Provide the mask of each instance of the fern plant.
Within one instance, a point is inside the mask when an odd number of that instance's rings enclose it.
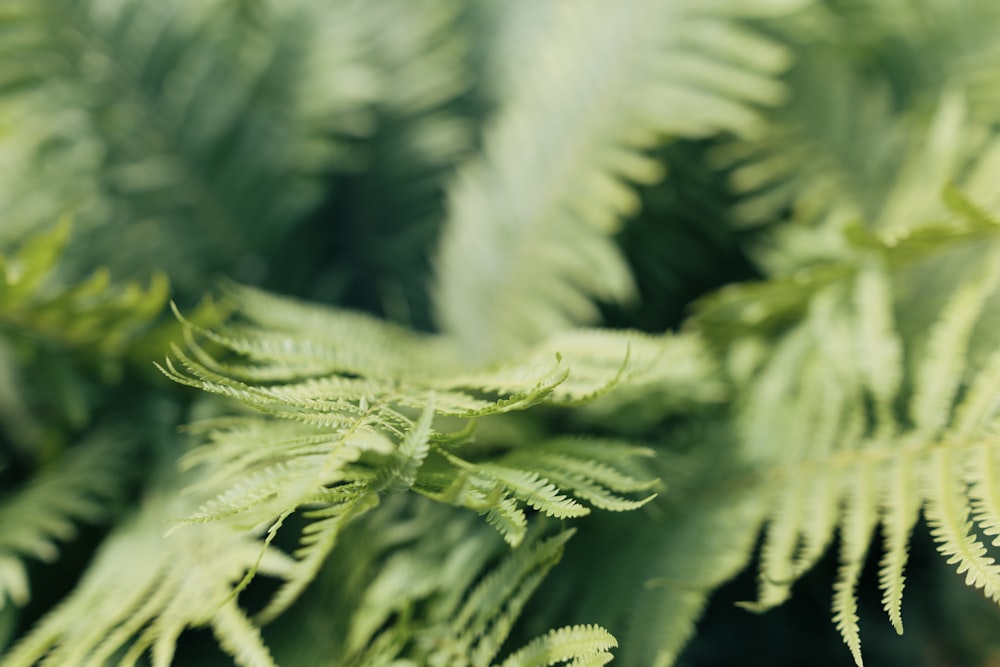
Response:
[[[452,0],[211,0],[0,0],[0,629],[0,667],[147,665],[511,667],[746,664],[756,636],[782,636],[761,664],[990,664],[998,655],[999,564],[1000,222],[997,212],[997,9],[974,0],[659,0],[475,3]],[[840,651],[810,648],[811,619],[824,620]]]

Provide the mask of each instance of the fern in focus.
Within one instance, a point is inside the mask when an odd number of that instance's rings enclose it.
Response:
[[[996,7],[976,0],[653,0],[460,4],[457,0],[167,0],[0,0],[0,667],[150,665],[511,667],[881,663],[987,665],[996,660],[1000,595],[997,407],[1000,394],[1000,253]]]

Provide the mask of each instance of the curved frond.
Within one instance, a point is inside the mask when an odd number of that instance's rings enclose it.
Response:
[[[976,212],[935,231],[918,229],[910,239],[880,243],[874,235],[854,250],[858,257],[838,270],[819,267],[811,274],[800,274],[800,285],[816,279],[798,303],[787,295],[769,304],[766,299],[745,304],[748,310],[758,306],[760,316],[745,325],[746,335],[773,335],[777,350],[746,380],[740,413],[745,458],[761,473],[769,506],[763,540],[758,601],[747,606],[760,611],[785,601],[796,579],[817,561],[839,528],[840,567],[834,588],[833,619],[859,666],[862,662],[855,590],[875,528],[881,523],[884,549],[879,575],[885,609],[895,630],[902,632],[901,604],[909,539],[921,506],[941,553],[966,576],[966,582],[996,599],[1000,584],[996,559],[979,534],[995,535],[998,509],[992,484],[996,450],[996,353],[985,365],[970,364],[979,347],[995,350],[995,338],[982,324],[998,298],[998,223],[963,199],[962,207]],[[930,299],[937,316],[931,322],[907,323],[906,285],[921,271],[948,281],[942,297]],[[780,280],[761,285],[761,294],[786,289]],[[707,324],[720,320],[709,302]],[[934,245],[921,240],[929,234],[938,235]],[[783,312],[772,321],[769,306]],[[728,297],[715,303],[727,309]]]
[[[79,215],[77,270],[88,271],[95,256],[113,260],[116,271],[146,273],[150,264],[169,270],[174,283],[189,294],[213,271],[223,268],[239,273],[267,271],[260,254],[318,201],[322,173],[332,166],[346,167],[347,153],[340,141],[326,135],[332,130],[342,136],[364,130],[365,108],[377,92],[377,74],[368,70],[366,31],[351,19],[352,3],[338,3],[339,16],[329,17],[308,2],[262,3],[268,27],[265,31],[234,11],[234,3],[175,0],[152,4],[130,0],[34,3],[6,0],[0,6],[6,24],[0,46],[6,66],[0,82],[0,115],[18,130],[1,138],[24,158],[16,172],[22,179],[0,190],[0,206],[14,219],[11,229],[33,229],[37,221],[74,210]],[[309,56],[332,37],[320,33],[335,26],[337,49],[324,49],[323,70],[310,69]]]
[[[849,255],[840,231],[859,220],[887,234],[901,236],[946,211],[930,185],[954,179],[976,200],[994,206],[997,168],[996,106],[988,89],[1000,70],[1000,56],[993,38],[1000,21],[996,8],[925,0],[904,0],[889,7],[875,2],[819,3],[793,19],[773,25],[797,58],[786,79],[792,97],[787,105],[768,113],[768,128],[760,137],[728,143],[717,150],[717,164],[729,169],[731,186],[742,198],[733,209],[738,225],[766,228],[752,248],[757,260],[769,274],[788,274],[801,267]],[[901,17],[920,16],[912,22]]]
[[[600,666],[609,663],[613,656],[607,651],[618,646],[614,637],[601,627],[591,626],[571,626],[554,630],[536,639],[510,656],[502,663],[500,667],[546,667],[563,663],[569,663],[577,667],[590,666]]]
[[[47,232],[34,235],[13,252],[5,256],[0,255],[0,334],[30,338],[43,338],[70,348],[89,348],[106,357],[125,356],[128,345],[163,311],[169,287],[164,275],[156,275],[146,289],[136,283],[112,284],[107,270],[97,270],[86,280],[68,285],[59,280],[58,271],[69,255],[68,246],[71,227],[67,220]]]
[[[146,497],[141,512],[117,527],[101,547],[77,588],[4,655],[4,664],[13,667],[39,663],[101,666],[124,650],[120,664],[133,665],[148,651],[155,667],[167,667],[173,659],[176,638],[187,628],[210,627],[221,645],[244,667],[273,667],[274,663],[258,632],[235,601],[234,587],[251,569],[270,576],[285,577],[293,564],[288,557],[273,548],[265,548],[254,535],[230,524],[218,522],[209,526],[193,526],[164,537],[168,522],[189,511],[189,499],[154,496]]]
[[[0,499],[0,610],[9,602],[19,606],[25,605],[30,597],[30,587],[23,559],[32,558],[48,562],[55,560],[59,554],[59,544],[75,537],[78,522],[94,523],[108,519],[114,503],[120,499],[130,479],[128,465],[132,459],[128,450],[122,446],[122,435],[108,430],[91,436],[85,441],[75,445],[50,467],[41,471],[24,487],[7,492]]]
[[[663,168],[645,153],[671,136],[704,136],[720,131],[753,134],[761,128],[754,106],[779,102],[784,91],[772,77],[786,65],[785,51],[766,38],[735,23],[737,17],[788,10],[802,3],[761,1],[715,4],[668,0],[638,1],[609,5],[599,2],[564,4],[510,3],[508,12],[528,14],[529,20],[510,20],[511,33],[502,36],[535,55],[529,66],[517,68],[517,76],[502,73],[503,104],[486,136],[483,154],[461,170],[449,191],[449,215],[440,244],[434,302],[441,328],[457,336],[465,354],[474,360],[495,359],[572,326],[597,319],[596,301],[626,300],[634,291],[629,270],[611,239],[625,217],[635,213],[639,202],[633,186],[658,181]]]
[[[524,544],[510,551],[489,528],[454,509],[414,497],[396,496],[346,530],[343,540],[300,603],[337,621],[324,623],[311,642],[306,639],[312,632],[281,618],[272,632],[280,664],[307,664],[336,656],[337,663],[353,667],[385,667],[403,663],[442,667],[479,667],[523,665],[606,664],[617,641],[604,629],[590,624],[552,630],[518,650],[500,650],[507,644],[509,632],[547,572],[557,563],[572,531],[553,534],[535,521]]]
[[[632,334],[580,333],[561,337],[511,363],[463,371],[446,339],[413,333],[362,315],[299,303],[233,285],[234,318],[208,330],[181,319],[186,332],[186,350],[178,346],[160,369],[175,381],[240,402],[265,416],[222,418],[194,427],[207,432],[207,441],[184,457],[183,465],[202,471],[195,488],[208,497],[184,521],[198,525],[220,521],[249,528],[266,525],[268,544],[294,512],[306,521],[294,566],[286,575],[287,582],[260,616],[270,620],[293,602],[315,575],[345,527],[378,503],[378,498],[410,490],[443,503],[469,508],[482,515],[515,547],[527,537],[525,506],[560,519],[588,515],[589,505],[615,511],[636,510],[654,497],[650,490],[657,484],[637,462],[652,452],[621,442],[566,438],[539,441],[518,433],[486,446],[476,446],[474,424],[458,422],[529,409],[538,404],[570,405],[608,393],[620,382],[662,373],[661,355],[671,339]]]

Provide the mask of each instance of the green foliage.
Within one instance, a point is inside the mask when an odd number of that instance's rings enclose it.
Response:
[[[30,589],[24,558],[34,558],[49,562],[59,557],[58,542],[72,539],[77,531],[74,521],[98,522],[108,519],[113,505],[121,499],[129,481],[131,457],[128,449],[119,442],[123,435],[110,431],[91,436],[90,442],[82,443],[55,464],[39,472],[23,487],[5,495],[0,502],[0,608],[10,602],[23,607],[30,599]]]
[[[188,511],[189,499],[168,488],[145,497],[136,514],[119,525],[106,540],[75,590],[5,655],[4,665],[32,665],[43,658],[50,664],[102,665],[113,658],[125,665],[132,664],[149,648],[154,666],[172,664],[175,642],[184,628],[210,625],[219,642],[242,665],[266,666],[274,664],[255,627],[236,604],[233,588],[250,568],[269,575],[286,576],[291,564],[286,556],[271,550],[263,551],[251,532],[220,523],[213,528],[199,527],[164,538],[163,529],[165,522]]]
[[[272,418],[223,417],[208,425],[210,442],[186,455],[184,464],[209,469],[201,484],[228,487],[188,519],[198,523],[240,514],[248,527],[268,521],[274,531],[298,507],[310,505],[309,517],[316,519],[302,552],[306,584],[335,541],[335,535],[359,507],[373,503],[378,494],[410,491],[482,513],[514,547],[522,542],[527,526],[524,505],[549,516],[568,519],[590,513],[583,500],[607,510],[622,511],[638,508],[653,496],[633,500],[627,495],[648,491],[656,482],[627,472],[635,458],[651,456],[653,452],[617,442],[567,438],[544,441],[516,437],[476,448],[474,419],[527,410],[542,404],[557,405],[591,400],[640,372],[630,359],[631,336],[592,333],[581,341],[558,339],[523,359],[489,368],[462,370],[447,340],[415,334],[361,315],[282,301],[255,290],[231,287],[235,318],[212,331],[186,326],[188,352],[175,347],[176,364],[168,358],[163,371],[175,381],[240,401]],[[642,361],[649,363],[671,339],[634,336]],[[209,355],[198,336],[239,356]],[[450,418],[443,428],[435,428],[434,419]],[[546,352],[564,346],[570,356]]]
[[[585,3],[587,8],[556,3],[511,2],[505,46],[515,44],[538,57],[530,64],[505,51],[498,87],[504,103],[485,136],[482,157],[465,166],[449,189],[449,217],[445,224],[436,277],[436,308],[443,330],[455,333],[473,358],[488,358],[547,337],[548,333],[597,319],[594,300],[611,301],[629,298],[634,288],[620,251],[608,239],[640,205],[632,184],[653,184],[662,177],[662,167],[645,153],[671,135],[700,136],[724,130],[753,135],[760,123],[750,104],[774,104],[782,98],[782,88],[771,77],[785,65],[785,52],[775,44],[734,26],[728,16],[772,12],[774,5],[796,4],[753,1],[701,10],[697,3],[667,2]]]
[[[1000,445],[996,429],[1000,390],[1000,256],[997,8],[976,0],[684,0],[459,2],[455,0],[0,0],[0,666],[140,665],[439,667],[637,666],[746,663],[747,631],[727,620],[724,642],[710,634],[720,604],[739,614],[791,607],[780,646],[797,648],[807,618],[828,616],[847,649],[829,656],[796,655],[791,664],[859,664],[903,640],[913,664],[990,665],[1000,601]],[[926,572],[928,561],[953,568],[986,605],[976,608]],[[832,602],[817,611],[804,589],[820,587]],[[885,611],[884,629],[866,619],[869,605]]]

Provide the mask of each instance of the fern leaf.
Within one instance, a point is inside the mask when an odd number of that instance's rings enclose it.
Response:
[[[321,510],[316,510],[305,514],[305,518],[312,521],[303,531],[300,547],[294,553],[296,560],[294,567],[287,573],[286,581],[263,610],[258,613],[257,620],[264,625],[275,618],[289,607],[316,576],[324,561],[335,546],[340,534],[346,526],[360,515],[374,508],[378,502],[378,497],[372,494],[358,496],[354,495],[346,501]]]
[[[554,630],[534,640],[511,655],[502,663],[500,667],[546,667],[573,660],[573,664],[592,664],[602,665],[612,658],[608,650],[617,647],[617,642],[613,636],[601,627],[591,626],[571,626]],[[599,658],[608,658],[603,662],[593,662]]]
[[[30,588],[23,560],[28,557],[51,562],[59,556],[58,543],[72,539],[76,533],[76,522],[93,523],[107,519],[114,502],[119,499],[129,478],[125,465],[131,461],[128,450],[122,446],[123,434],[112,431],[95,433],[63,455],[55,465],[37,475],[25,487],[6,494],[0,501],[0,610],[10,601],[17,606],[25,605],[30,597]]]
[[[996,535],[1000,534],[1000,500],[997,496],[997,484],[998,448],[994,442],[988,441],[972,452],[969,458],[969,479],[971,486],[968,494],[971,501],[970,506],[973,520],[986,537],[994,536],[991,542],[991,546],[997,546],[1000,542]]]
[[[780,494],[780,498],[773,507],[771,521],[767,529],[761,551],[760,588],[757,601],[751,604],[745,603],[741,605],[752,611],[762,611],[778,605],[785,601],[790,594],[791,584],[795,578],[795,552],[799,542],[800,532],[805,521],[805,491],[812,480],[800,480],[791,484]]]
[[[647,570],[638,574],[646,581],[639,580],[638,595],[630,612],[635,620],[628,625],[628,632],[622,637],[625,665],[665,667],[674,664],[682,649],[695,632],[695,623],[702,613],[713,590],[740,571],[751,556],[766,508],[759,496],[738,494],[728,497],[733,503],[703,503],[695,510],[676,513],[665,522],[657,539],[660,547]],[[714,548],[722,534],[726,536],[727,548]],[[669,544],[684,544],[684,549],[669,548]]]
[[[413,430],[409,431],[393,454],[393,461],[381,470],[375,482],[375,489],[386,490],[391,493],[408,490],[416,480],[418,471],[429,450],[429,438],[431,434],[431,423],[435,413],[434,393],[428,396],[424,409]]]
[[[992,106],[980,106],[983,97],[976,79],[965,74],[972,61],[987,70],[996,68],[990,28],[999,18],[991,10],[972,20],[967,9],[943,5],[922,5],[919,11],[928,21],[921,29],[901,22],[872,19],[885,8],[865,3],[855,7],[816,5],[777,28],[787,46],[797,52],[796,64],[789,73],[790,103],[770,114],[771,123],[763,138],[733,143],[719,151],[719,163],[731,167],[731,183],[744,199],[735,208],[736,218],[748,226],[770,225],[752,251],[768,273],[787,275],[804,266],[846,256],[841,229],[859,219],[872,227],[900,237],[929,218],[942,217],[946,211],[932,189],[937,185],[955,177],[976,200],[995,202],[995,193],[988,184],[996,175],[991,125],[994,112]],[[901,70],[900,62],[913,62],[913,53],[933,54],[934,67]],[[909,12],[916,6],[906,2],[896,14]],[[964,34],[964,40],[948,39],[947,34]],[[846,50],[857,57],[842,58]]]
[[[484,515],[485,520],[498,531],[511,546],[517,546],[522,543],[527,533],[527,519],[525,513],[513,498],[504,498],[490,507]]]
[[[838,529],[841,537],[840,562],[833,599],[833,620],[858,665],[862,661],[855,588],[876,526],[880,523],[884,549],[878,574],[883,606],[896,632],[902,632],[901,606],[910,536],[922,508],[940,552],[966,576],[966,582],[995,599],[998,587],[996,560],[978,534],[996,535],[1000,512],[993,488],[996,454],[992,426],[996,413],[995,370],[998,359],[985,325],[995,300],[996,276],[996,227],[992,218],[971,204],[956,207],[967,218],[915,229],[904,239],[887,239],[883,234],[857,235],[856,257],[837,265],[818,266],[804,278],[815,281],[799,294],[786,289],[796,281],[775,280],[760,290],[771,295],[745,304],[744,313],[775,308],[773,317],[747,318],[741,337],[772,336],[777,345],[771,357],[738,378],[743,396],[738,413],[745,464],[762,476],[758,491],[767,503],[760,572],[761,589],[755,610],[784,601],[794,581],[817,561]],[[948,287],[925,304],[915,324],[906,285],[920,270],[947,280]]]
[[[559,493],[557,487],[535,474],[495,464],[482,464],[477,469],[502,483],[515,496],[532,507],[550,516],[565,518],[583,516],[589,513],[588,509],[566,496]]]
[[[995,601],[1000,601],[1000,567],[972,530],[974,524],[967,518],[968,510],[961,486],[962,474],[956,463],[954,455],[944,447],[935,451],[927,466],[928,502],[924,510],[939,551],[948,558],[947,562],[957,566],[958,574],[965,574],[966,584],[983,590],[985,595]]]
[[[892,310],[892,294],[887,272],[879,267],[863,267],[855,282],[855,306],[857,310],[857,345],[859,368],[875,403],[876,418],[879,422],[879,429],[890,436],[894,424],[893,403],[897,398],[902,380],[901,369],[902,344],[894,332],[895,326]]]
[[[971,281],[960,288],[942,314],[941,318],[930,333],[924,360],[918,372],[917,387],[911,406],[911,417],[926,437],[933,437],[947,422],[951,413],[953,401],[964,376],[965,362],[973,327],[980,316],[988,298],[995,289],[1000,276],[1000,270],[994,261],[984,263],[983,277]]]
[[[877,500],[874,485],[874,475],[870,467],[862,465],[855,474],[842,521],[841,543],[841,564],[834,590],[833,611],[834,622],[849,648],[857,665],[862,666],[855,588],[857,584],[872,535],[877,524]]]
[[[173,657],[175,639],[185,628],[211,626],[228,652],[232,653],[240,666],[274,665],[256,630],[235,603],[232,586],[252,567],[264,574],[285,576],[293,562],[276,550],[264,548],[254,536],[230,525],[192,526],[163,538],[167,520],[185,512],[186,499],[164,502],[163,497],[147,497],[143,513],[120,525],[102,546],[82,580],[61,605],[51,611],[3,657],[6,665],[33,665],[43,658],[51,664],[101,664],[127,645],[122,664],[134,664],[144,652],[151,649],[154,665],[168,665]]]
[[[902,634],[903,630],[901,606],[904,584],[904,569],[907,559],[907,550],[911,532],[919,516],[919,500],[917,473],[912,455],[905,451],[900,453],[894,462],[887,468],[883,506],[883,532],[885,548],[879,571],[879,583],[883,593],[883,606],[896,632]]]
[[[0,331],[15,336],[44,338],[65,346],[92,350],[109,358],[126,356],[127,347],[162,310],[166,300],[168,284],[164,276],[156,275],[146,289],[135,283],[112,285],[106,270],[97,270],[89,279],[68,286],[57,279],[57,272],[66,261],[71,225],[65,220],[47,232],[34,235],[15,252],[5,258],[0,255]]]
[[[624,300],[634,291],[627,266],[609,238],[639,205],[632,183],[649,184],[661,178],[661,167],[642,153],[662,143],[667,135],[702,136],[720,129],[751,133],[759,128],[753,105],[777,103],[783,93],[772,77],[785,64],[777,49],[761,36],[740,33],[744,43],[754,43],[738,60],[727,46],[727,30],[733,15],[750,15],[771,3],[753,2],[736,6],[715,6],[710,10],[666,0],[628,3],[611,8],[598,2],[578,3],[572,8],[554,5],[532,21],[510,21],[538,38],[538,59],[509,83],[499,115],[487,134],[483,156],[464,167],[449,190],[449,212],[438,260],[435,303],[440,327],[457,336],[468,357],[477,360],[495,358],[598,316],[593,300]],[[531,3],[513,3],[510,12],[532,12]],[[532,169],[525,169],[525,156],[532,156]],[[544,21],[549,29],[539,30],[535,21]]]
[[[302,218],[321,196],[320,176],[329,167],[350,167],[344,139],[362,133],[371,120],[367,106],[378,97],[378,74],[368,64],[367,26],[351,19],[354,8],[344,2],[323,11],[317,2],[267,6],[267,31],[238,18],[227,3],[174,0],[153,6],[131,0],[68,2],[61,0],[41,7],[7,0],[4,10],[34,39],[22,40],[6,35],[0,46],[11,67],[3,79],[17,79],[19,86],[4,89],[4,108],[24,130],[8,140],[23,157],[17,191],[35,206],[12,206],[21,217],[14,226],[31,228],[35,216],[79,209],[87,251],[79,256],[77,270],[85,270],[95,256],[109,257],[122,273],[143,273],[150,264],[170,268],[172,281],[186,293],[201,289],[201,281],[214,270],[250,260]],[[330,71],[352,71],[355,76],[329,76]],[[128,253],[113,252],[124,241],[132,250]],[[324,47],[333,38],[339,48]],[[322,70],[312,61],[323,57]]]
[[[238,401],[272,418],[268,420],[238,420],[207,425],[210,441],[184,458],[185,465],[205,468],[199,484],[204,488],[225,488],[186,519],[195,524],[229,517],[248,526],[271,523],[308,504],[333,502],[339,488],[358,497],[410,488],[440,501],[475,509],[516,546],[525,536],[526,520],[518,502],[562,519],[583,516],[591,511],[544,475],[546,464],[557,478],[599,506],[623,511],[638,508],[650,499],[632,501],[619,494],[652,488],[647,473],[626,474],[643,450],[614,443],[556,442],[543,446],[555,459],[519,457],[513,467],[502,459],[526,443],[504,442],[491,458],[464,454],[471,430],[454,437],[441,435],[434,428],[437,417],[483,417],[528,409],[540,403],[571,404],[606,394],[619,382],[644,371],[638,363],[654,363],[669,339],[631,334],[579,333],[560,337],[524,355],[524,359],[464,372],[445,356],[447,341],[411,333],[367,317],[284,300],[255,290],[231,286],[235,316],[250,324],[227,322],[209,331],[184,320],[187,351],[177,346],[160,370],[177,382]],[[269,367],[285,364],[287,372],[254,373],[261,361]],[[211,355],[198,338],[222,347],[222,354]],[[558,349],[565,346],[573,359],[566,365]],[[639,355],[633,367],[630,352],[634,344]],[[284,316],[297,320],[294,333]],[[260,442],[248,449],[247,438]]]
[[[454,652],[452,657],[467,656],[473,657],[473,664],[488,665],[499,650],[511,628],[513,620],[519,616],[525,603],[551,567],[560,559],[564,545],[574,531],[565,531],[560,534],[544,540],[527,542],[480,582],[469,594],[453,619],[449,633],[454,633],[455,644],[440,655],[431,657],[430,664],[440,663],[448,653]]]

